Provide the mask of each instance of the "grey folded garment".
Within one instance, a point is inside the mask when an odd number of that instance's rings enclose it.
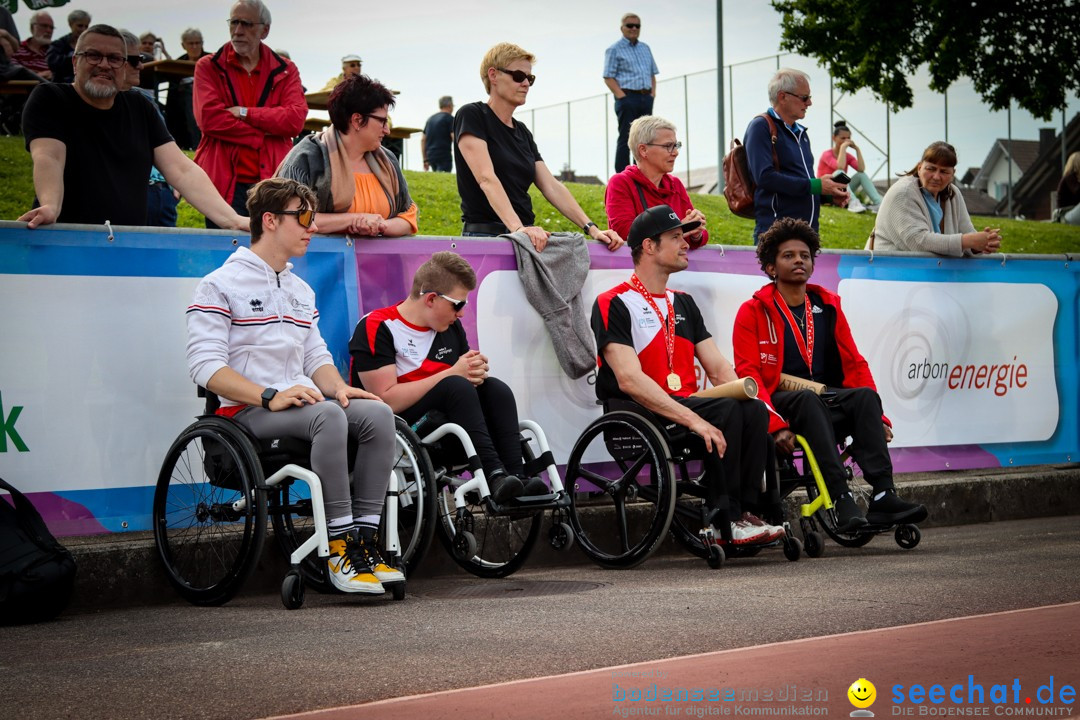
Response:
[[[552,340],[555,352],[561,367],[568,376],[575,379],[584,376],[596,368],[595,342],[580,292],[590,269],[590,256],[585,237],[578,233],[552,233],[544,252],[537,252],[527,234],[518,232],[502,235],[513,243],[518,266],[518,271],[527,299],[541,316]]]

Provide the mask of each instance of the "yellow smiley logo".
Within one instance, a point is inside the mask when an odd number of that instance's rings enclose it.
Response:
[[[864,678],[860,678],[849,687],[847,693],[849,700],[854,707],[862,709],[870,707],[876,699],[876,689],[874,685]]]

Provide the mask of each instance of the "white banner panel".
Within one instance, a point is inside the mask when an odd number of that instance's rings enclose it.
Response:
[[[57,275],[4,275],[0,287],[0,299],[10,311],[4,319],[4,363],[0,364],[0,384],[6,409],[22,406],[15,428],[30,452],[9,452],[4,455],[5,475],[33,479],[33,492],[111,488],[154,484],[166,449],[203,408],[186,369],[186,326],[184,316],[198,278],[69,276]]]
[[[869,362],[887,415],[895,425],[894,447],[1005,443],[1045,440],[1052,436],[1058,424],[1059,401],[1055,378],[1053,330],[1058,308],[1057,298],[1049,288],[1040,284],[912,282],[846,279],[839,282],[839,292],[858,347]]]
[[[558,463],[565,463],[577,438],[590,422],[601,415],[594,389],[595,373],[573,381],[563,373],[556,358],[551,340],[540,316],[531,308],[516,271],[496,271],[488,274],[481,283],[477,298],[477,320],[479,349],[489,357],[492,374],[506,382],[514,389],[520,417],[534,419],[544,430]],[[691,293],[701,309],[706,326],[723,354],[732,360],[732,333],[735,314],[739,306],[765,283],[763,277],[683,271],[672,276],[669,287]],[[592,303],[597,295],[629,279],[628,270],[592,270],[582,290],[587,318],[591,317]]]

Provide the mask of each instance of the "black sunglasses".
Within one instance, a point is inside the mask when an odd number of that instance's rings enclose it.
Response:
[[[141,53],[133,55],[128,55],[126,59],[129,65],[133,68],[137,68],[144,64],[153,60],[152,56],[146,53]]]
[[[306,229],[310,228],[314,221],[315,215],[315,211],[310,208],[302,208],[304,209],[278,211],[276,214],[283,215],[292,215],[296,216],[298,224],[302,227]]]
[[[510,70],[499,67],[497,70],[509,75],[515,83],[519,84],[527,80],[530,86],[534,85],[536,78],[536,76],[532,74],[528,74],[523,71],[517,70]]]
[[[638,23],[626,23],[625,26],[626,27],[630,29],[640,29],[641,25]]]
[[[449,302],[455,312],[460,312],[468,305],[468,299],[458,300],[447,295],[433,291],[424,291],[420,294],[424,294],[430,292],[443,299]]]

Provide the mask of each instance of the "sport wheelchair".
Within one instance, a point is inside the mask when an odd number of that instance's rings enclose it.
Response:
[[[546,476],[550,492],[544,495],[515,498],[501,505],[492,498],[481,464],[469,435],[460,425],[447,422],[443,413],[431,412],[419,419],[412,428],[421,439],[414,451],[420,459],[418,466],[432,475],[416,486],[428,494],[422,503],[423,511],[431,514],[425,517],[411,510],[400,513],[399,527],[402,538],[421,537],[415,549],[409,548],[405,554],[407,567],[411,572],[424,555],[423,533],[416,531],[415,525],[437,526],[441,543],[460,567],[479,577],[498,578],[509,576],[525,563],[539,538],[544,511],[552,510],[552,521],[548,539],[553,548],[563,550],[572,546],[575,537],[567,519],[570,503],[542,428],[531,420],[519,421],[525,476]]]
[[[310,468],[310,444],[287,437],[257,439],[238,423],[214,413],[219,406],[218,398],[200,387],[200,395],[207,398],[205,413],[179,435],[166,454],[155,488],[152,517],[156,546],[169,582],[183,598],[196,605],[221,605],[231,600],[251,574],[262,552],[268,517],[274,529],[275,540],[292,565],[281,586],[281,600],[289,610],[303,605],[306,584],[321,592],[336,592],[327,576],[328,539],[319,478]],[[398,568],[405,567],[405,553],[414,552],[431,539],[430,528],[411,520],[412,516],[425,514],[424,504],[432,499],[421,485],[432,473],[421,465],[425,457],[414,452],[420,443],[406,424],[397,420],[397,454],[380,531],[386,563]],[[390,583],[387,587],[396,601],[405,598],[406,583]],[[397,528],[408,528],[402,547]],[[349,448],[350,465],[356,449]]]
[[[908,523],[881,525],[866,525],[848,533],[839,531],[833,503],[816,459],[805,438],[796,434],[796,451],[792,457],[778,457],[777,469],[781,496],[785,497],[798,488],[805,490],[809,502],[799,505],[799,521],[807,555],[814,558],[821,557],[825,552],[824,538],[819,528],[831,539],[842,546],[854,548],[865,546],[877,535],[893,530],[895,542],[903,549],[913,549],[921,541],[921,532],[916,524]],[[840,456],[850,491],[865,515],[868,503],[868,495],[864,485],[855,482],[860,473],[857,465],[851,457],[851,446],[843,443]]]
[[[707,503],[708,489],[704,481],[704,442],[699,436],[631,401],[608,400],[604,415],[590,424],[576,442],[567,464],[566,483],[573,490],[570,517],[572,529],[583,552],[596,563],[607,568],[630,568],[642,562],[653,553],[670,530],[676,541],[692,554],[707,560],[710,567],[720,568],[727,557],[751,557],[767,547],[781,547],[787,560],[797,561],[803,546],[782,520],[779,491],[774,481],[766,488],[767,522],[784,525],[785,535],[769,544],[735,545],[730,542],[730,526],[726,519],[727,498],[723,495],[713,508]],[[714,514],[722,513],[725,519],[714,524],[721,529],[722,538],[711,538],[706,530]],[[613,513],[615,533],[611,531]]]

